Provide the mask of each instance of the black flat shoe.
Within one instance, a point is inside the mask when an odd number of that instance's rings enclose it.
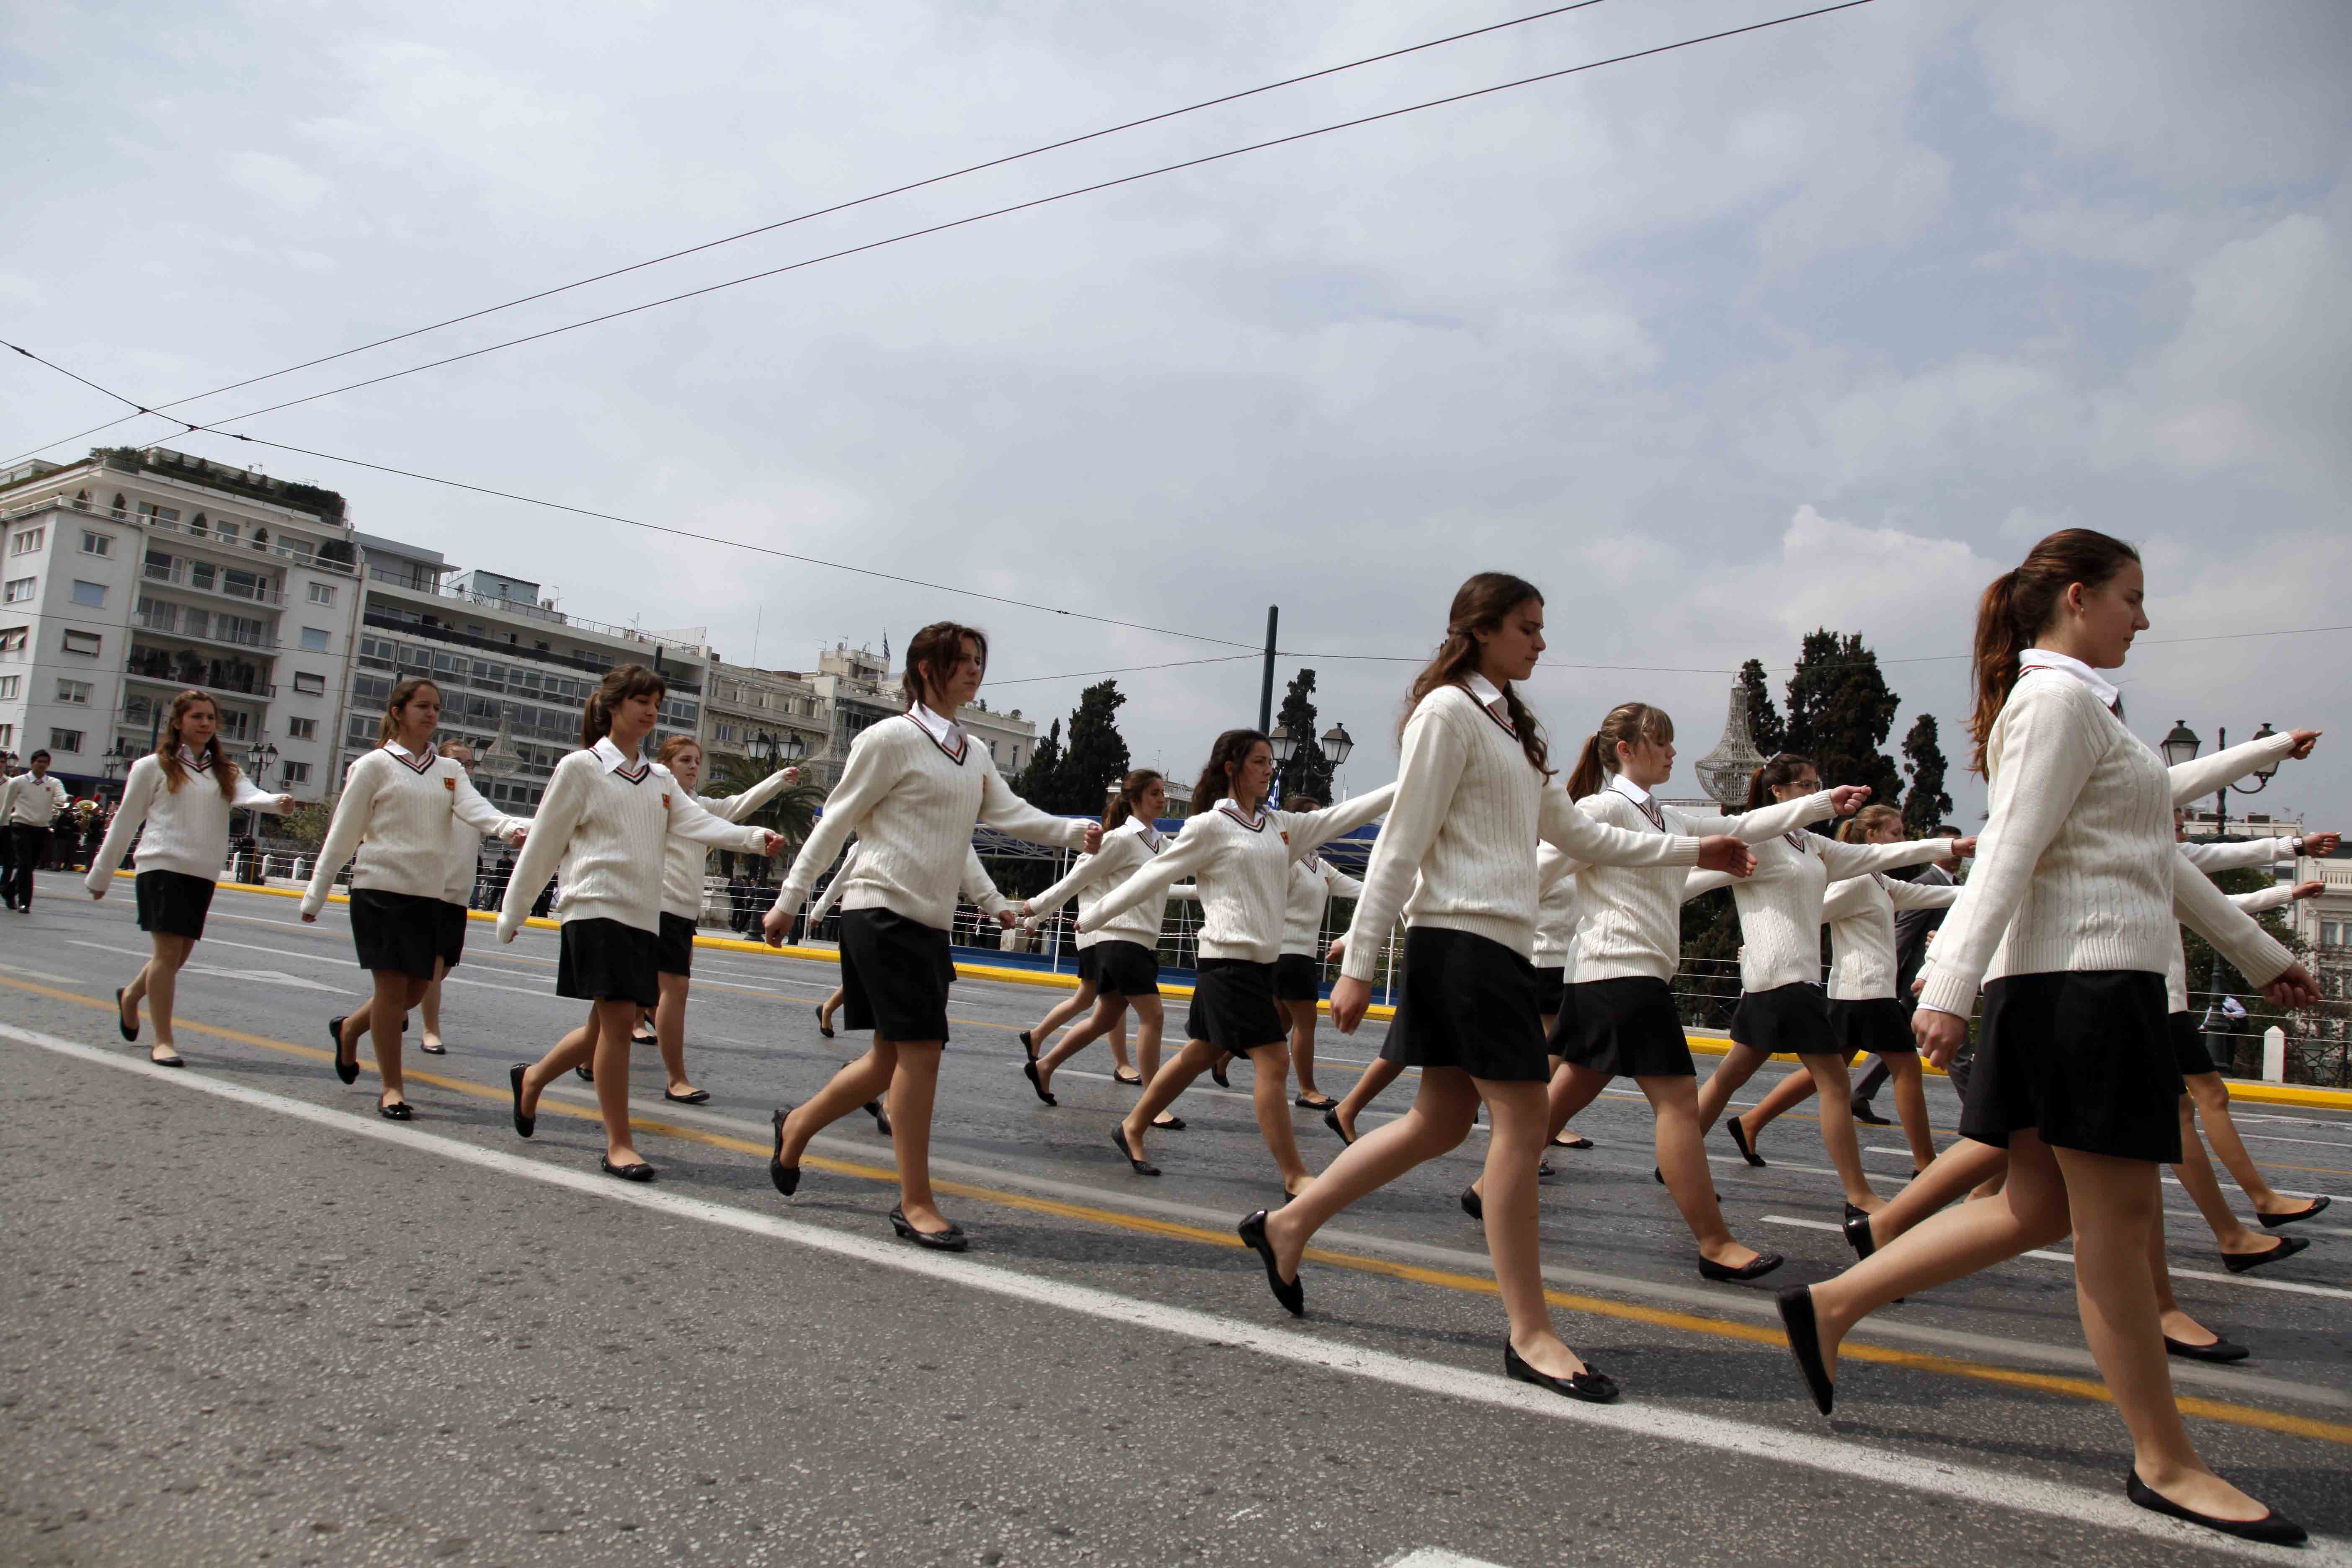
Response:
[[[593,1083],[593,1066],[588,1063],[583,1063],[573,1069],[576,1076],[584,1082]]]
[[[1844,1202],[1843,1206],[1843,1219],[1850,1221],[1857,1217],[1867,1217],[1868,1211],[1863,1210],[1850,1202]]]
[[[2261,1519],[2244,1521],[2225,1520],[2202,1514],[2168,1500],[2143,1483],[2134,1469],[2128,1472],[2126,1490],[2129,1501],[2143,1509],[2242,1539],[2277,1545],[2301,1545],[2308,1541],[2308,1532],[2297,1523],[2271,1509]]]
[[[2294,1237],[2281,1237],[2273,1247],[2256,1254],[2223,1254],[2223,1260],[2227,1268],[2233,1273],[2242,1273],[2293,1256],[2308,1248],[2310,1243],[2305,1239]]]
[[[1745,1282],[1759,1279],[1781,1267],[1786,1260],[1780,1254],[1762,1253],[1748,1265],[1736,1268],[1718,1264],[1701,1257],[1698,1260],[1699,1272],[1705,1279],[1720,1282]]]
[[[448,1054],[446,1044],[427,1043],[420,1040],[419,1048],[422,1053],[440,1056]]]
[[[175,1054],[167,1058],[155,1058],[151,1053],[150,1065],[173,1068],[184,1068],[186,1065],[184,1058]]]
[[[1892,1124],[1888,1120],[1879,1115],[1868,1101],[1853,1103],[1851,1108],[1853,1119],[1857,1123],[1873,1126],[1887,1126]]]
[[[666,1089],[664,1092],[665,1100],[686,1104],[701,1104],[709,1100],[710,1095],[708,1090],[698,1089],[682,1095],[672,1092]]]
[[[1756,1152],[1739,1120],[1735,1117],[1727,1120],[1725,1125],[1728,1134],[1738,1151],[1749,1166],[1762,1168],[1769,1163]]]
[[[888,1215],[897,1234],[902,1238],[911,1240],[920,1247],[935,1250],[961,1252],[968,1248],[969,1237],[959,1226],[950,1222],[945,1230],[935,1232],[920,1230],[905,1218],[901,1208],[894,1207]]]
[[[1237,1233],[1244,1243],[1259,1256],[1264,1264],[1269,1286],[1276,1300],[1294,1317],[1304,1317],[1303,1285],[1297,1277],[1286,1282],[1280,1276],[1276,1258],[1265,1232],[1268,1212],[1262,1209],[1246,1215],[1238,1225]]]
[[[1311,1100],[1302,1094],[1294,1098],[1294,1105],[1298,1108],[1318,1111],[1328,1110],[1336,1108],[1338,1101],[1327,1096],[1318,1099]]]
[[[1459,1205],[1468,1216],[1475,1220],[1483,1220],[1483,1198],[1474,1186],[1466,1186],[1462,1192],[1459,1198]]]
[[[1213,1080],[1220,1088],[1230,1089],[1231,1085],[1224,1065],[1213,1065],[1210,1069],[1210,1074]]]
[[[1114,1082],[1131,1087],[1140,1087],[1144,1081],[1139,1072],[1131,1078],[1119,1071],[1115,1069],[1113,1079]]]
[[[1507,1375],[1514,1380],[1528,1383],[1567,1397],[1595,1403],[1610,1403],[1619,1397],[1620,1388],[1607,1373],[1588,1363],[1585,1371],[1567,1379],[1558,1378],[1534,1368],[1507,1342],[1505,1361]]]
[[[359,1074],[359,1068],[355,1058],[348,1064],[342,1058],[341,1028],[348,1016],[336,1016],[330,1020],[331,1043],[334,1051],[334,1072],[344,1085],[354,1083]]]
[[[1564,1132],[1550,1141],[1549,1147],[1571,1150],[1590,1149],[1594,1146],[1593,1141],[1582,1135]]]
[[[512,1091],[512,1114],[514,1129],[520,1137],[528,1140],[534,1135],[536,1114],[528,1114],[522,1110],[522,1094],[527,1068],[525,1064],[515,1064],[510,1068],[510,1084]]]
[[[2199,1345],[2178,1340],[2167,1335],[2163,1340],[2168,1354],[2187,1359],[2220,1363],[2229,1363],[2247,1359],[2252,1353],[2247,1347],[2219,1338],[2213,1343]]]
[[[655,1034],[633,1033],[630,1037],[632,1046],[657,1046],[659,1037]]]
[[[1154,1121],[1150,1125],[1154,1131],[1181,1131],[1186,1129],[1188,1124],[1184,1119],[1171,1113],[1163,1112],[1162,1119]]]
[[[139,1030],[136,1025],[125,1024],[121,1021],[124,992],[128,987],[116,988],[114,995],[117,1004],[118,1027],[122,1038],[128,1042],[137,1042]],[[2299,1215],[2292,1217],[2304,1217]]]
[[[380,1116],[386,1120],[404,1121],[413,1120],[413,1109],[406,1101],[390,1102],[380,1099],[376,1108]]]
[[[864,1109],[873,1117],[878,1136],[889,1137],[892,1132],[891,1122],[882,1103],[879,1100],[867,1102]]]
[[[2265,1229],[2275,1230],[2283,1226],[2315,1217],[2330,1207],[2333,1199],[2326,1194],[2315,1197],[2305,1208],[2284,1215],[2258,1214],[2258,1220]]]
[[[1134,1173],[1159,1177],[1161,1173],[1158,1167],[1137,1156],[1130,1148],[1122,1124],[1115,1124],[1112,1135],[1114,1145],[1129,1162]]]
[[[1341,1124],[1335,1107],[1325,1111],[1322,1118],[1324,1124],[1341,1140],[1343,1145],[1351,1144],[1354,1141]]]
[[[1058,1100],[1044,1087],[1035,1060],[1032,1058],[1024,1062],[1023,1070],[1039,1100],[1049,1107],[1057,1106]]]
[[[827,1021],[824,1009],[820,1006],[814,1009],[817,1019],[819,1032],[822,1037],[830,1039],[835,1037],[835,1030]]]
[[[773,1112],[772,1121],[774,1133],[774,1148],[769,1166],[772,1182],[779,1193],[789,1197],[796,1192],[801,1172],[798,1166],[786,1167],[782,1161],[786,1121],[792,1107],[780,1107]]]
[[[1548,1160],[1539,1160],[1537,1174],[1539,1178],[1556,1174]]]
[[[600,1157],[600,1166],[604,1173],[623,1180],[636,1183],[651,1183],[656,1179],[656,1170],[648,1163],[638,1162],[625,1165],[614,1165],[608,1157]]]
[[[1845,1240],[1860,1260],[1867,1259],[1875,1252],[1876,1245],[1870,1221],[1872,1216],[1849,1212],[1841,1227]]]
[[[1036,1046],[1034,1042],[1031,1031],[1022,1030],[1017,1033],[1016,1039],[1023,1048],[1027,1060],[1033,1063],[1036,1060],[1038,1053]]]
[[[1832,1412],[1835,1388],[1822,1357],[1818,1325],[1809,1286],[1782,1290],[1777,1298],[1778,1310],[1787,1333],[1789,1345],[1819,1412],[1826,1417]]]

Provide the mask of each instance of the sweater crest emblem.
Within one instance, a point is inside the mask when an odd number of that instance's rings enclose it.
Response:
[[[455,794],[457,790],[457,781],[454,775],[444,777],[445,789],[449,793]]]

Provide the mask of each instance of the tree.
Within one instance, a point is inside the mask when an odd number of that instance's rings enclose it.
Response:
[[[1864,784],[1873,789],[1873,801],[1892,804],[1902,797],[1901,770],[1880,749],[1888,738],[1901,699],[1886,686],[1875,658],[1860,638],[1823,629],[1805,637],[1799,662],[1788,683],[1783,749],[1813,758],[1824,786]]]
[[[1765,670],[1760,661],[1750,658],[1741,667],[1738,682],[1747,693],[1749,731],[1758,749],[1768,758],[1784,748],[1785,726],[1774,704],[1766,682]]]
[[[1052,721],[1048,735],[1034,750],[1029,763],[1013,783],[1015,793],[1045,811],[1055,809],[1051,803],[1062,761],[1061,723],[1058,719]]]
[[[1114,680],[1105,680],[1084,689],[1078,708],[1071,715],[1067,743],[1054,772],[1052,787],[1044,796],[1032,798],[1043,809],[1074,815],[1100,816],[1109,795],[1129,769],[1130,753],[1116,725],[1116,711],[1127,700]]]
[[[2291,1039],[2310,1033],[2292,1016],[2278,1013],[2234,965],[2221,961],[2218,992],[2213,991],[2216,955],[2210,944],[2195,930],[2181,927],[2189,994],[2189,1011],[2202,1020],[2224,995],[2234,995],[2248,1010],[2248,1018],[2229,1040],[2209,1042],[2224,1074],[2237,1070],[2236,1058],[2242,1055],[2257,1066],[2263,1031],[2274,1024],[2283,1026]],[[2274,872],[2265,867],[2217,872],[2212,879],[2224,893],[2235,894],[2256,891],[2273,884]],[[2308,944],[2293,931],[2281,911],[2270,910],[2252,917],[2300,960],[2308,952]]]
[[[812,782],[789,786],[743,820],[777,833],[786,841],[787,856],[772,861],[759,856],[744,855],[754,880],[765,881],[812,833],[825,793]],[[702,793],[723,797],[748,792],[770,774],[768,766],[738,753],[708,752],[705,775],[701,783]],[[721,874],[731,878],[736,870],[737,852],[720,850]]]
[[[1292,762],[1283,766],[1280,788],[1285,796],[1301,793],[1328,803],[1334,784],[1335,767],[1322,749],[1317,731],[1318,713],[1311,698],[1317,682],[1314,669],[1302,668],[1296,678],[1289,681],[1277,715],[1277,724],[1286,727],[1297,742]]]
[[[1921,713],[1906,733],[1901,747],[1910,784],[1902,804],[1906,831],[1912,837],[1926,837],[1951,814],[1954,801],[1943,789],[1948,763],[1940,750],[1938,727],[1933,714]]]

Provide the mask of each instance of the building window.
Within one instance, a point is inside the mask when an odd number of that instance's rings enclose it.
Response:
[[[13,700],[18,697],[21,685],[21,676],[16,675],[0,676],[0,700]]]
[[[320,583],[312,583],[309,588],[309,601],[313,604],[330,605],[335,602],[335,585]]]
[[[9,552],[12,557],[35,552],[40,550],[44,544],[46,531],[45,527],[37,527],[17,531],[11,536]]]
[[[78,730],[51,729],[48,745],[50,750],[58,752],[80,753],[85,732]]]
[[[330,633],[327,629],[305,626],[300,631],[300,646],[304,650],[324,652],[330,647]]]
[[[310,764],[303,762],[289,762],[282,764],[282,783],[289,785],[307,784],[310,776]]]
[[[87,681],[59,679],[57,684],[57,701],[61,704],[73,705],[88,705],[90,700],[91,685]]]
[[[0,628],[0,654],[21,652],[26,647],[29,629],[26,626]]]
[[[128,726],[147,724],[153,721],[155,711],[151,699],[142,695],[125,695],[121,722]]]
[[[215,531],[220,539],[234,541],[239,537],[240,526],[237,522],[225,520],[221,520],[215,522]]]
[[[223,710],[221,715],[221,721],[218,732],[225,740],[246,741],[251,739],[252,726],[252,714],[247,710]]]
[[[104,607],[107,589],[104,584],[80,580],[74,580],[71,597],[74,604],[89,607]]]
[[[100,654],[102,639],[99,634],[68,629],[62,634],[62,651],[70,654],[96,657]]]
[[[0,723],[0,750],[12,750],[16,740],[16,726],[12,723]]]
[[[100,557],[110,557],[112,553],[112,536],[99,531],[84,530],[81,535],[80,552]]]
[[[322,674],[303,672],[298,672],[293,679],[293,689],[297,694],[309,695],[323,695],[326,689],[325,678]]]
[[[0,588],[0,602],[10,603],[30,602],[35,596],[38,578],[29,576],[6,581],[4,588]]]
[[[162,507],[151,502],[142,501],[137,504],[137,513],[142,519],[163,525],[176,527],[181,514],[177,509]],[[204,514],[199,513],[192,524],[190,531],[199,533],[205,532]],[[117,497],[116,510],[121,509],[122,498]]]
[[[317,721],[313,718],[290,718],[288,721],[288,733],[290,740],[315,740],[317,736]]]

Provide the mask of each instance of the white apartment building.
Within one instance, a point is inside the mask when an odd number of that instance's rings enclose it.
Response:
[[[0,751],[24,757],[44,749],[73,794],[96,794],[120,783],[137,756],[150,752],[173,694],[193,687],[214,695],[222,711],[224,746],[266,787],[316,800],[334,790],[334,715],[349,659],[359,591],[352,534],[340,494],[159,447],[100,449],[75,464],[31,460],[0,474]]]
[[[800,672],[725,664],[714,654],[705,704],[705,742],[713,753],[728,753],[764,763],[772,751],[777,763],[797,761],[804,767],[825,752],[833,722],[813,681]]]
[[[828,792],[838,783],[850,743],[870,724],[902,712],[906,705],[898,675],[884,658],[863,647],[852,649],[838,642],[832,648],[820,650],[817,671],[791,679],[804,682],[815,696],[824,737],[822,746],[811,752],[814,762],[803,763],[814,781]],[[970,734],[988,748],[1000,772],[1009,777],[1029,764],[1036,747],[1036,727],[1017,710],[994,711],[982,698],[956,715]]]

